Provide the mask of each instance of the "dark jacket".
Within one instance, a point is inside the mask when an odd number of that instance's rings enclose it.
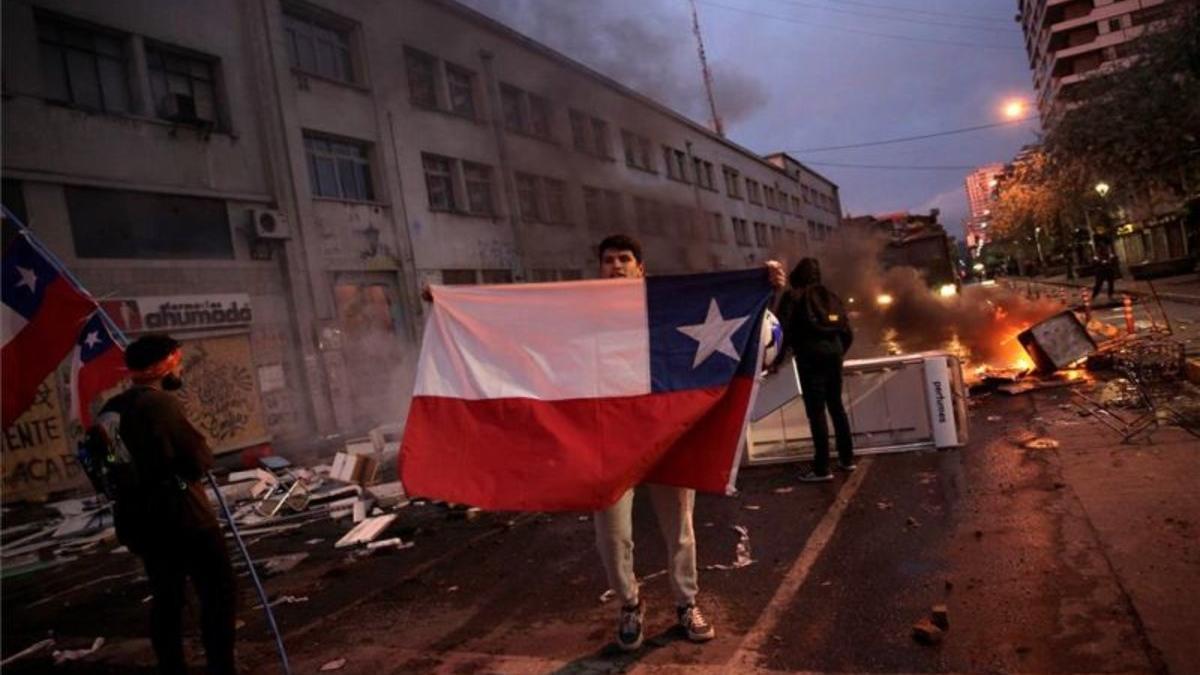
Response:
[[[853,341],[853,333],[849,325],[844,304],[837,295],[821,284],[819,267],[814,259],[809,258],[801,261],[789,276],[789,287],[780,299],[777,314],[784,332],[783,349],[780,354],[780,362],[789,353],[797,358],[797,366],[803,368],[806,361],[829,358],[842,359]]]
[[[219,524],[205,490],[203,481],[206,473],[213,467],[213,455],[204,437],[188,420],[182,404],[173,395],[154,388],[135,386],[106,403],[103,410],[116,410],[121,416],[120,433],[137,469],[141,493],[132,504],[116,504],[117,532],[133,538],[134,542],[123,542],[136,552],[143,542],[148,544],[167,539],[173,531],[218,528]]]

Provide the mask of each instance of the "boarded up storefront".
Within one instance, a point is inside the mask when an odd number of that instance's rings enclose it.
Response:
[[[75,443],[71,436],[65,414],[64,389],[58,385],[59,373],[53,373],[40,387],[33,405],[4,431],[2,442],[3,503],[24,500],[43,500],[52,494],[86,486],[87,480],[74,457]]]
[[[179,393],[191,421],[206,437],[216,454],[234,451],[269,440],[255,379],[255,369],[251,356],[250,337],[248,333],[183,339],[183,377],[185,385]]]
[[[256,377],[258,369],[252,357],[250,331],[255,317],[247,294],[213,294],[200,296],[162,296],[107,300],[101,303],[118,326],[132,339],[146,332],[167,332],[183,343],[184,387],[179,393],[192,423],[205,435],[215,454],[227,453],[269,441]]]

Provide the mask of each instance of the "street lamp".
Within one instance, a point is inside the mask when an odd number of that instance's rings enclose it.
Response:
[[[1006,119],[1015,120],[1023,118],[1026,114],[1026,101],[1019,99],[1011,99],[1004,104],[1003,109],[1003,114]]]
[[[1105,182],[1101,181],[1096,184],[1094,188],[1097,193],[1101,198],[1105,198],[1110,190],[1110,186]]]

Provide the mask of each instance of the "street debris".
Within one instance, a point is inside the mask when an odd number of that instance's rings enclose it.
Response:
[[[905,524],[907,528],[911,528],[913,529],[921,527],[921,523],[915,517],[909,516],[906,520]]]
[[[99,650],[105,643],[104,637],[97,637],[89,648],[84,649],[66,650],[55,650],[52,655],[56,666],[67,662],[79,660],[88,656]]]
[[[743,510],[757,511],[762,508],[758,505],[751,504],[747,504],[743,506]]]
[[[286,604],[299,604],[309,602],[309,597],[306,596],[283,595],[269,602],[271,607]],[[254,609],[262,609],[262,604],[255,604]]]
[[[786,487],[782,487],[774,489],[773,492],[776,494],[787,494],[793,492],[795,488],[792,486],[788,486]]]
[[[936,626],[944,631],[949,630],[948,607],[944,604],[940,604],[938,605],[934,605],[931,609],[931,620]]]
[[[876,502],[876,508],[881,511],[885,510],[889,510],[893,508],[893,504],[890,502],[885,500]]]
[[[327,662],[320,666],[319,671],[324,672],[336,671],[342,669],[348,661],[344,658],[339,658]]]
[[[40,641],[0,661],[0,668],[6,666],[19,660],[36,654],[41,652],[55,644],[55,640],[49,638]]]
[[[940,644],[944,636],[944,631],[936,625],[928,618],[923,618],[912,626],[912,635],[914,640],[923,645],[932,646]]]
[[[359,523],[345,535],[335,544],[335,548],[344,548],[372,542],[398,517],[395,513],[382,516],[369,518]]]
[[[416,544],[412,541],[406,542],[399,537],[395,537],[384,540],[367,543],[366,549],[370,550],[377,550],[389,548],[393,548],[398,550],[411,548]]]
[[[1022,443],[1022,447],[1033,450],[1049,450],[1058,449],[1060,445],[1058,441],[1047,437],[1037,437]]]
[[[612,589],[606,589],[599,597],[599,602],[606,603],[616,597],[616,591]]]
[[[729,570],[738,569],[749,566],[755,562],[751,556],[750,541],[748,530],[745,526],[737,525],[730,528],[739,533],[739,539],[736,545],[735,554],[735,561],[731,564],[724,564],[718,563],[705,566],[703,569],[708,570]]]

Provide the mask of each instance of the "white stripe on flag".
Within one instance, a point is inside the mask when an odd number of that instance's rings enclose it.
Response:
[[[81,420],[80,412],[82,408],[80,401],[80,391],[79,374],[82,367],[81,352],[80,346],[76,344],[72,351],[72,357],[70,377],[70,406],[69,419],[75,421]]]
[[[650,393],[649,337],[644,282],[640,278],[495,286],[434,287],[431,313],[426,326],[414,394],[475,400],[497,398],[528,398],[554,400],[641,395]]]

